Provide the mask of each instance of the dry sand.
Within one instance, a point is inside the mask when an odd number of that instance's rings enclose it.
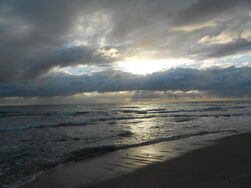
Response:
[[[81,166],[81,163],[70,165],[66,168],[61,168],[54,170],[39,177],[34,181],[22,187],[25,188],[38,188],[42,187],[51,188],[57,187],[82,188],[145,188],[149,187],[154,188],[159,188],[163,187],[168,188],[216,188],[230,188],[234,187],[247,188],[251,187],[251,132],[243,134],[232,136],[226,138],[220,139],[213,144],[209,146],[191,151],[180,156],[168,159],[163,162],[154,163],[150,165],[148,164],[144,167],[128,173],[129,174],[117,173],[118,176],[111,176],[112,178],[105,178],[99,177],[99,182],[94,179],[89,179],[89,181],[85,181],[86,177],[81,172],[92,173],[93,168],[86,169],[86,166]],[[108,154],[107,159],[111,158],[115,154]],[[113,168],[107,170],[107,172],[113,173]],[[129,160],[125,163],[133,162]],[[134,164],[128,164],[133,166]],[[93,185],[87,185],[91,183]]]

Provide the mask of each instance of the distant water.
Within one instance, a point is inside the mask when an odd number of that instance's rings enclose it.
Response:
[[[68,161],[82,159],[98,155],[103,153],[120,149],[147,145],[167,141],[173,141],[195,136],[207,135],[212,133],[226,135],[236,133],[247,132],[251,130],[251,101],[235,101],[233,102],[213,102],[169,103],[135,104],[126,104],[120,105],[116,104],[84,105],[58,105],[36,106],[18,106],[0,107],[0,187],[13,187],[26,181],[43,171],[49,168],[57,166]]]

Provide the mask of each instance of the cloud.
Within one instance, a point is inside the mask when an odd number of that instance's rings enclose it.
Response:
[[[96,28],[90,25],[93,23],[99,24],[100,22],[96,20],[91,21],[87,19],[82,20],[84,14],[81,15],[79,11],[84,11],[88,15],[88,8],[83,7],[89,3],[87,2],[73,1],[75,2],[69,4],[69,1],[47,1],[47,0],[39,2],[20,0],[22,1],[0,1],[0,7],[1,11],[0,16],[0,27],[2,28],[0,32],[0,38],[1,42],[0,47],[0,57],[1,61],[0,66],[0,82],[33,79],[45,74],[50,70],[56,67],[72,66],[77,65],[90,65],[97,64],[106,66],[110,62],[108,57],[103,57],[102,54],[97,54],[96,51],[99,48],[95,45],[74,45],[72,44],[78,40],[84,41],[84,37],[75,36],[76,32],[80,33],[82,25],[80,24],[88,25],[89,34],[82,30],[82,35],[85,35],[91,41],[93,37],[97,38],[94,33],[103,32],[101,24]],[[97,15],[93,15],[93,18],[97,18]],[[81,8],[78,7],[79,4]]]
[[[192,4],[187,8],[179,12],[179,14],[175,20],[175,24],[178,25],[193,25],[195,24],[207,22],[217,18],[217,17],[222,16],[227,12],[239,7],[245,7],[245,6],[250,4],[251,3],[247,0],[238,0],[240,1],[232,0],[220,0],[222,1],[214,0],[200,0]]]
[[[169,91],[144,91],[140,90],[142,91],[135,91],[133,95],[131,97],[131,101],[154,101],[159,102],[157,101],[178,100],[190,99],[192,100],[200,98],[200,99],[204,98],[204,99],[208,97],[205,93],[197,91]]]
[[[174,31],[182,31],[189,32],[205,28],[208,28],[217,26],[217,25],[214,21],[211,21],[207,22],[196,24],[191,25],[179,26],[173,28]]]
[[[235,41],[239,38],[238,33],[230,31],[224,31],[219,34],[220,35],[214,36],[205,36],[198,41],[197,43],[202,43],[219,44],[224,44],[231,43]]]
[[[248,41],[251,41],[251,30],[246,30],[244,31],[243,31],[242,35],[241,33],[241,38]]]
[[[11,82],[38,79],[59,67],[72,67],[81,65],[101,67],[105,66],[113,68],[115,61],[123,61],[127,58],[149,59],[154,60],[183,58],[195,61],[204,61],[209,59],[230,56],[250,51],[250,37],[249,32],[251,28],[250,17],[250,2],[246,0],[223,0],[219,1],[213,0],[127,0],[106,0],[102,1],[96,0],[89,1],[85,0],[44,0],[39,2],[32,0],[1,0],[0,6],[0,82]],[[236,34],[231,35],[229,31]]]
[[[28,57],[23,57],[27,54],[20,55],[23,56],[17,60],[18,57],[13,57],[11,53],[6,55],[2,53],[2,61],[1,65],[3,68],[0,72],[1,72],[0,77],[0,81],[9,81],[26,80],[33,79],[45,74],[50,70],[57,67],[62,67],[75,66],[80,64],[83,65],[93,65],[106,66],[110,63],[114,61],[114,58],[105,56],[96,52],[96,50],[85,46],[78,46],[74,47],[65,48],[53,51],[49,51],[44,54],[38,54],[34,53]]]
[[[211,58],[219,58],[229,56],[240,55],[249,52],[251,49],[251,41],[247,41],[242,39],[239,39],[232,43],[222,44],[220,44],[216,46],[210,46],[202,47],[201,50],[199,50],[195,52],[190,52],[199,55],[200,57],[204,59]]]
[[[204,96],[219,97],[251,97],[251,68],[241,68],[229,67],[231,68],[219,69],[208,69],[204,70],[190,69],[174,69],[159,73],[155,73],[147,76],[138,76],[127,73],[114,71],[107,71],[94,73],[91,75],[86,75],[76,76],[63,73],[55,73],[39,79],[31,81],[25,81],[13,83],[4,83],[0,84],[0,95],[2,98],[9,97],[47,97],[70,96],[88,92],[100,92],[98,93],[129,91],[141,91],[164,92],[166,96],[174,95],[178,96],[182,94],[189,96],[194,96],[198,95],[201,96],[201,92]]]
[[[102,48],[104,49],[98,49],[96,52],[99,54],[101,54],[107,57],[115,57],[113,58],[119,57],[119,55],[118,50],[114,48],[108,49]]]

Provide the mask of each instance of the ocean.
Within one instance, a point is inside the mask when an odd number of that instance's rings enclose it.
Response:
[[[15,187],[31,179],[50,168],[59,166],[70,161],[80,160],[100,155],[112,151],[164,142],[172,142],[191,137],[211,135],[224,136],[251,131],[251,101],[228,101],[220,102],[193,102],[159,103],[99,104],[85,105],[50,105],[28,106],[0,106],[0,187]]]

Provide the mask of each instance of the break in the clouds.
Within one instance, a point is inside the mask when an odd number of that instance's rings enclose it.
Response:
[[[102,0],[45,0],[41,1],[25,0],[0,0],[0,76],[1,88],[0,92],[2,97],[19,96],[63,96],[74,95],[82,92],[134,91],[151,90],[165,91],[169,90],[178,91],[198,90],[209,94],[221,96],[250,96],[250,74],[245,73],[245,77],[241,77],[241,83],[237,82],[240,75],[236,73],[229,80],[221,78],[225,81],[215,81],[216,74],[225,75],[228,69],[222,69],[222,67],[232,66],[243,67],[235,70],[243,76],[245,71],[250,72],[249,68],[244,68],[250,66],[251,36],[251,2],[247,0],[154,0]],[[179,71],[179,78],[186,77],[187,73],[199,78],[199,82],[188,80],[181,81],[176,77]],[[159,72],[172,68],[185,67],[184,71],[176,69],[175,74],[170,72]],[[216,66],[221,68],[217,70],[200,70]],[[73,75],[81,70],[84,75]],[[155,74],[145,76],[133,74],[146,74],[153,73]],[[61,74],[61,70],[66,70],[69,74]],[[65,81],[66,87],[64,88],[61,81]],[[245,87],[238,85],[245,83]],[[98,73],[92,73],[96,71],[103,71]],[[121,76],[111,77],[116,74]]]

